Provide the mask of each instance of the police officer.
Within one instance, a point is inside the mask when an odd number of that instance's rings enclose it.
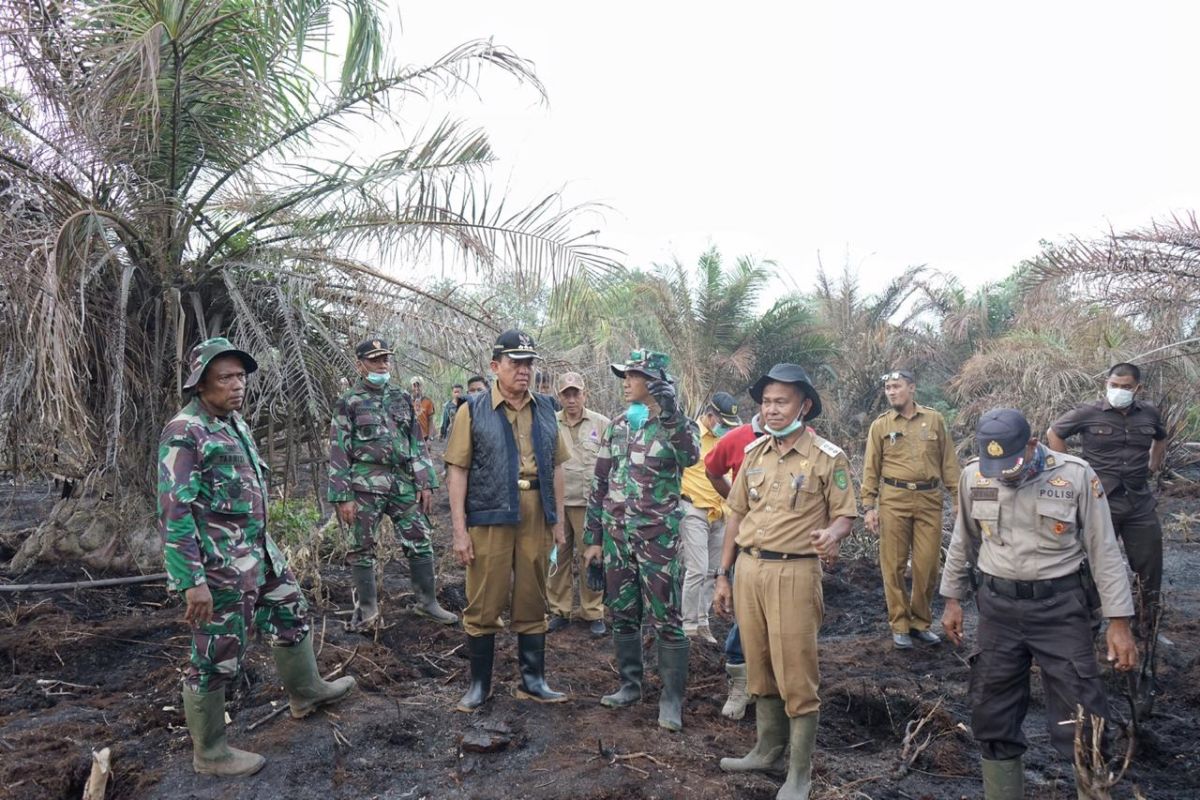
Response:
[[[1083,459],[1052,452],[1032,437],[1027,419],[1015,409],[993,409],[981,417],[975,434],[980,457],[967,463],[960,478],[958,515],[939,591],[947,599],[942,622],[947,636],[957,645],[963,642],[963,614],[960,600],[968,595],[973,567],[979,569],[977,648],[971,667],[972,731],[982,750],[985,799],[1018,800],[1024,797],[1021,756],[1027,747],[1021,729],[1030,698],[1029,679],[1031,660],[1037,660],[1044,683],[1050,741],[1059,753],[1073,761],[1076,707],[1081,705],[1087,715],[1109,716],[1094,645],[1088,586],[1095,585],[1104,616],[1109,618],[1107,633],[1108,660],[1124,672],[1136,666],[1137,653],[1130,627],[1133,604],[1124,564],[1114,534],[1102,481]]]
[[[566,372],[558,380],[558,396],[562,409],[556,414],[572,456],[564,465],[566,542],[558,554],[558,571],[549,578],[548,589],[550,617],[548,632],[554,632],[567,626],[571,615],[573,600],[573,562],[579,561],[579,578],[580,616],[588,625],[592,636],[602,637],[607,631],[604,619],[603,591],[590,588],[585,579],[587,564],[583,559],[586,508],[603,433],[610,423],[609,418],[587,407],[588,392],[583,377],[578,372]]]
[[[1165,454],[1167,435],[1157,408],[1138,398],[1141,388],[1139,367],[1122,362],[1109,369],[1105,398],[1078,407],[1056,420],[1047,432],[1047,443],[1054,451],[1067,452],[1067,440],[1078,433],[1081,437],[1084,457],[1099,476],[1107,496],[1116,534],[1123,543],[1127,559],[1136,576],[1138,632],[1143,639],[1153,636],[1158,614],[1163,565],[1162,532],[1149,474],[1161,468]]]
[[[377,337],[361,341],[356,347],[358,382],[338,399],[331,422],[327,498],[335,504],[339,520],[352,531],[353,545],[349,553],[356,590],[354,614],[348,627],[353,630],[372,629],[379,621],[376,579],[376,533],[384,515],[390,517],[408,559],[415,598],[414,611],[446,625],[457,623],[458,616],[441,608],[436,597],[433,551],[427,514],[432,508],[432,490],[438,487],[437,475],[430,464],[409,394],[390,383],[390,360],[393,353],[386,340]]]
[[[467,606],[463,613],[470,663],[471,686],[458,703],[457,710],[472,712],[490,697],[496,633],[502,630],[501,613],[509,607],[512,630],[517,634],[521,682],[515,696],[544,703],[565,701],[567,696],[548,687],[544,675],[548,560],[552,543],[564,544],[564,463],[570,456],[548,396],[529,392],[536,350],[533,339],[521,330],[507,330],[495,340],[490,367],[497,380],[491,391],[471,394],[456,415],[444,456],[447,465],[453,535],[453,551],[466,569]]]
[[[867,436],[862,486],[865,526],[880,537],[879,559],[894,647],[909,650],[915,640],[934,646],[941,640],[930,628],[933,619],[931,609],[940,558],[942,539],[943,486],[955,502],[960,468],[946,423],[940,412],[916,403],[916,381],[909,370],[895,370],[882,376],[884,393],[891,408],[873,421]],[[911,557],[912,572],[911,595],[905,588],[906,565]]]
[[[822,402],[803,367],[785,363],[777,364],[750,389],[750,396],[761,405],[761,419],[766,435],[749,445],[727,501],[731,514],[727,524],[714,604],[726,616],[735,610],[746,660],[748,693],[756,698],[757,743],[745,757],[721,759],[720,766],[725,771],[787,771],[787,777],[776,796],[777,800],[807,800],[811,791],[811,763],[819,717],[818,633],[824,609],[819,558],[833,561],[857,514],[848,458],[841,448],[813,433],[804,423],[820,415]],[[735,559],[736,544],[736,581],[731,588],[728,576]],[[790,757],[783,756],[790,743]]]
[[[225,693],[241,668],[247,633],[252,624],[270,639],[277,669],[287,692],[292,716],[300,718],[345,696],[356,684],[350,676],[326,683],[318,674],[305,600],[283,556],[267,531],[267,466],[257,451],[248,424],[240,417],[248,375],[258,369],[255,359],[220,336],[202,342],[189,353],[190,372],[183,386],[195,395],[164,427],[160,440],[158,462],[158,515],[169,589],[185,593],[185,621],[191,625],[192,647],[182,689],[185,714],[193,745],[193,766],[196,772],[232,777],[254,774],[266,763],[262,756],[228,746],[225,731]]]
[[[682,471],[699,460],[698,432],[695,423],[679,411],[675,390],[666,371],[669,357],[662,353],[640,349],[632,351],[626,363],[610,365],[614,374],[622,379],[624,398],[630,406],[605,429],[597,459],[587,513],[585,561],[603,560],[605,601],[612,615],[614,644],[621,683],[616,692],[601,697],[601,704],[614,709],[640,702],[643,670],[641,629],[644,619],[651,619],[658,636],[658,667],[663,686],[660,697],[658,725],[669,731],[681,731],[683,699],[687,676],[689,642],[682,629],[680,598],[680,491]]]

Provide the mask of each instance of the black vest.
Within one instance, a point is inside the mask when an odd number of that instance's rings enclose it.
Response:
[[[519,492],[517,484],[519,473],[519,452],[512,428],[504,411],[493,407],[491,391],[467,397],[471,422],[472,458],[468,479],[466,503],[467,525],[472,526],[499,525],[514,525],[520,522]],[[532,409],[532,436],[539,488],[545,520],[549,525],[557,522],[554,488],[554,455],[557,448],[558,426],[554,408],[548,395],[533,394]]]

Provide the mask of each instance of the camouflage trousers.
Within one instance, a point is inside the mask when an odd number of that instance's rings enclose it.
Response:
[[[385,514],[392,520],[397,538],[408,558],[432,556],[433,552],[430,536],[430,522],[417,506],[415,491],[409,486],[384,494],[355,491],[356,514],[352,534],[352,547],[348,553],[349,564],[361,566],[373,566],[376,561],[376,534]]]
[[[282,576],[275,575],[273,569],[268,568],[266,583],[251,591],[243,591],[236,588],[210,588],[213,599],[213,618],[208,624],[193,626],[190,662],[185,672],[184,681],[189,688],[199,692],[212,691],[232,682],[238,674],[244,656],[251,623],[274,645],[293,645],[303,641],[309,631],[307,604],[290,570],[285,570]]]
[[[614,633],[637,633],[648,617],[661,641],[685,641],[681,615],[681,581],[679,517],[673,516],[651,528],[630,528],[605,534],[603,545],[605,573],[605,605],[610,609]]]

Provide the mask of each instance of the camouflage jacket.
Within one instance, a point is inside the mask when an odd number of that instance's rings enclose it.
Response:
[[[340,397],[335,407],[330,429],[329,474],[327,498],[332,502],[353,501],[355,492],[385,494],[396,490],[396,483],[415,485],[416,489],[435,488],[439,485],[416,422],[411,396],[405,391],[390,384],[382,389],[375,389],[361,379]]]
[[[267,533],[267,464],[260,457],[247,424],[236,411],[223,419],[209,415],[195,398],[165,425],[160,439],[158,465],[158,515],[169,588],[178,592],[206,582],[211,587],[249,591],[265,582],[264,554],[278,575],[286,568],[286,560]]]
[[[649,419],[639,430],[633,431],[622,413],[608,425],[601,439],[587,508],[585,542],[589,545],[602,543],[604,530],[643,528],[656,536],[678,508],[683,469],[699,461],[699,436],[697,424],[680,413],[671,424],[662,423],[657,417]]]

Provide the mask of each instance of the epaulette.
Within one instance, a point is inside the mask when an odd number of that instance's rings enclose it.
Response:
[[[843,450],[835,444],[821,437],[814,434],[814,440],[820,450],[832,458],[835,458],[843,453]]]
[[[771,438],[768,434],[763,434],[749,443],[744,448],[744,453],[749,453],[754,448],[762,442]]]

